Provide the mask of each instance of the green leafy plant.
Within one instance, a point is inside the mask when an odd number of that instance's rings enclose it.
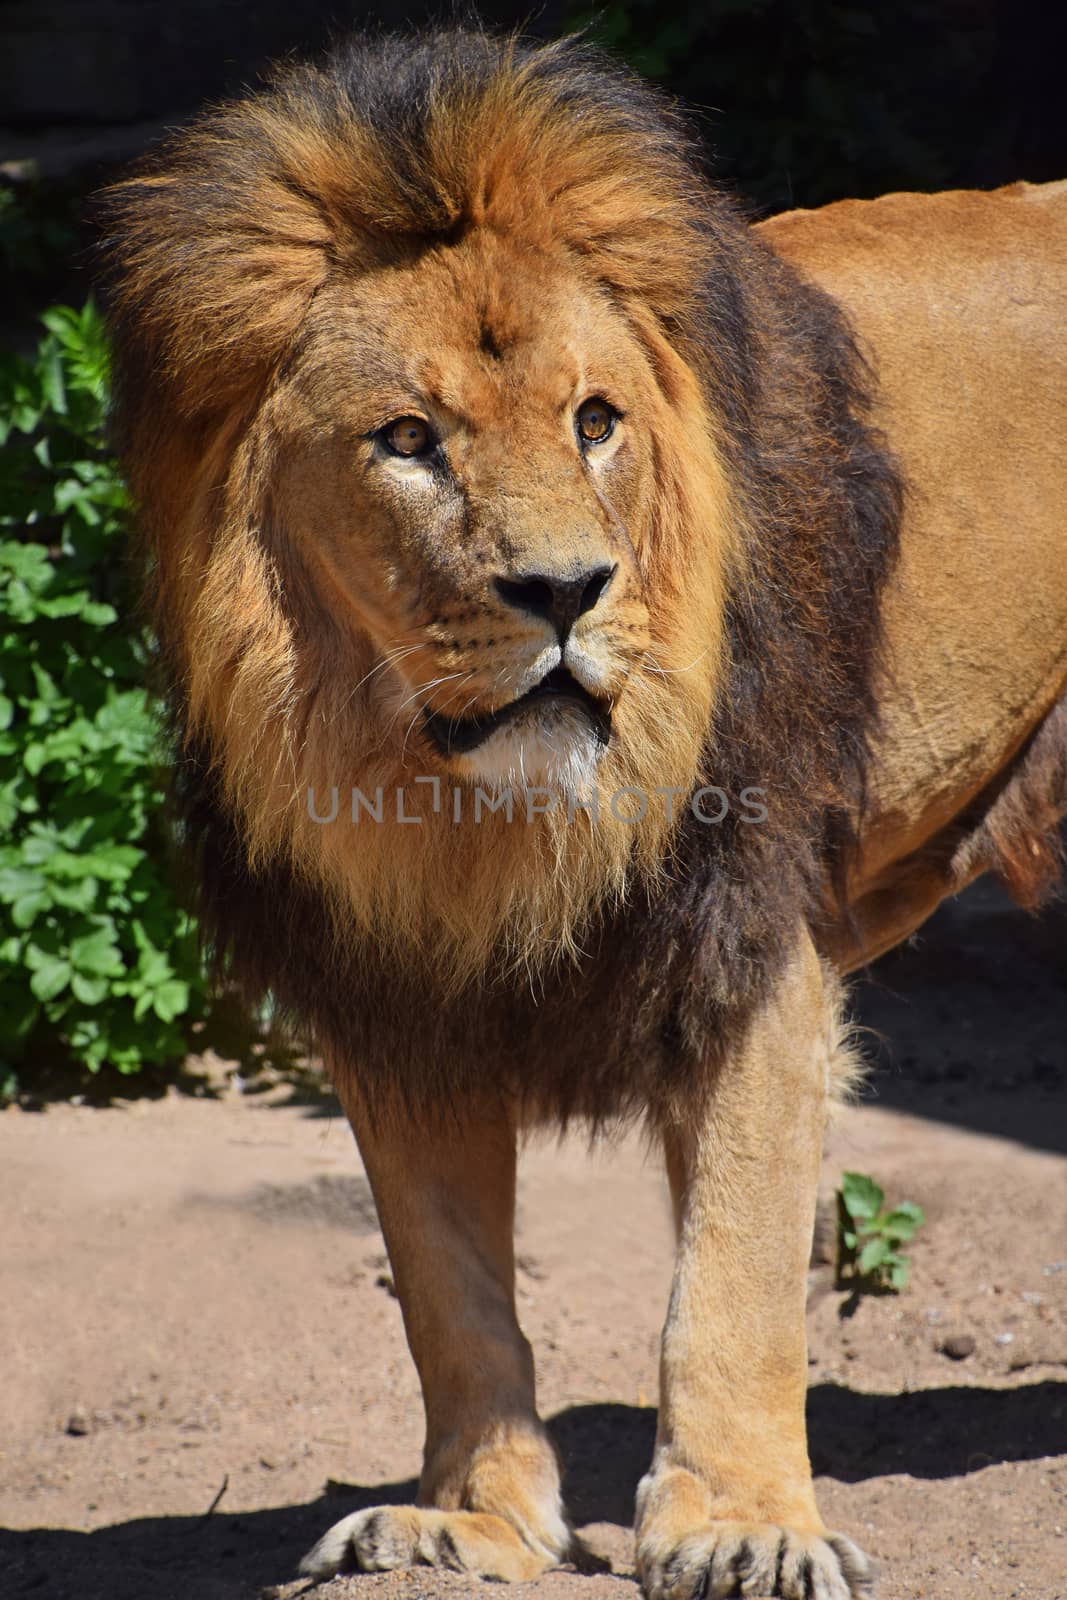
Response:
[[[0,1057],[0,1092],[10,1094],[56,1058],[93,1074],[106,1064],[128,1074],[185,1054],[190,1023],[205,1013],[208,1001],[194,926],[175,898],[168,862],[170,843],[163,815],[161,716],[147,687],[148,644],[132,607],[126,557],[127,495],[104,441],[109,352],[102,322],[91,302],[81,310],[55,307],[42,317],[47,331],[32,359],[0,355]]]
[[[905,1201],[890,1209],[886,1209],[884,1192],[874,1179],[861,1173],[844,1172],[837,1192],[838,1212],[838,1272],[841,1280],[858,1289],[900,1290],[907,1284],[910,1270],[910,1259],[901,1253],[900,1246],[910,1241],[926,1220],[922,1208],[914,1202]]]

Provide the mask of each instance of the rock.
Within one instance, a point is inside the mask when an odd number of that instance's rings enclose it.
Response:
[[[963,1360],[971,1356],[976,1348],[976,1341],[970,1334],[953,1334],[945,1338],[938,1347],[941,1353],[953,1360]]]
[[[89,1435],[92,1430],[92,1421],[87,1411],[81,1407],[76,1407],[69,1416],[64,1430],[69,1436],[80,1437]]]

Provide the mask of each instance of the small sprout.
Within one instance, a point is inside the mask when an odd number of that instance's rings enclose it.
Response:
[[[838,1278],[858,1291],[899,1291],[907,1284],[910,1268],[909,1258],[900,1252],[899,1246],[910,1241],[926,1219],[922,1208],[913,1202],[905,1201],[891,1209],[885,1209],[885,1196],[881,1187],[868,1175],[845,1171],[838,1192]]]

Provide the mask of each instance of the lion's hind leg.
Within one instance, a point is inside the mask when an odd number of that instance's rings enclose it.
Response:
[[[414,1122],[398,1113],[368,1116],[341,1074],[334,1074],[361,1149],[379,1212],[410,1347],[421,1379],[428,1426],[417,1506],[377,1506],[354,1513],[333,1526],[306,1557],[301,1570],[318,1579],[345,1569],[374,1571],[430,1564],[493,1579],[527,1580],[568,1558],[573,1540],[562,1510],[558,1458],[535,1410],[533,1358],[515,1313],[513,1241],[516,1149],[515,1130],[504,1112],[464,1121],[443,1115],[441,1123]]]

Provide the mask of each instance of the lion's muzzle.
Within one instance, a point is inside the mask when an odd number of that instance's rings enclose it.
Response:
[[[494,581],[495,592],[507,604],[522,612],[543,618],[553,626],[562,646],[576,621],[597,606],[618,570],[616,564],[600,563],[593,567],[561,573],[537,572],[523,573],[513,576],[497,576]]]

